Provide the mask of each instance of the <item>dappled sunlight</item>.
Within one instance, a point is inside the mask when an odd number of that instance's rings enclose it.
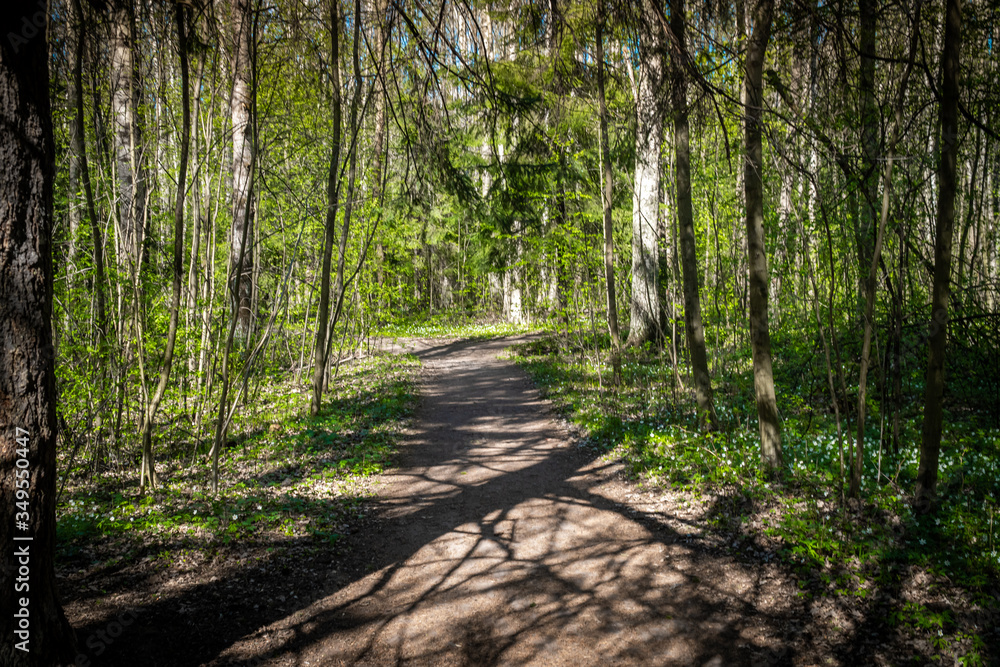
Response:
[[[420,355],[427,367],[419,425],[410,432],[401,469],[388,472],[379,502],[386,519],[382,542],[372,535],[375,570],[268,626],[271,642],[267,660],[308,664],[370,663],[467,664],[567,664],[605,661],[652,665],[681,661],[730,663],[751,649],[766,650],[773,642],[753,624],[770,626],[780,614],[758,571],[739,567],[694,545],[653,517],[647,522],[614,499],[616,481],[605,463],[582,456],[569,435],[547,413],[542,402],[517,372],[475,348],[462,366],[464,346],[458,344],[447,358],[432,349]],[[247,654],[245,643],[257,641],[259,630],[221,652],[219,663]],[[704,577],[704,568],[725,566],[726,576]],[[441,367],[433,359],[444,358],[461,374]],[[485,345],[492,354],[501,344]]]
[[[320,547],[307,535],[294,535],[275,542],[275,553],[258,549],[252,559],[233,554],[213,567],[213,577],[189,577],[192,569],[125,568],[106,598],[111,604],[78,630],[86,636],[103,628],[127,601],[120,596],[129,590],[146,591],[148,601],[129,630],[130,642],[116,645],[103,664],[134,665],[140,658],[148,665],[333,665],[337,664],[520,665],[636,664],[752,665],[810,664],[823,655],[831,664],[854,665],[887,633],[881,605],[859,608],[840,598],[810,597],[802,569],[775,556],[774,545],[761,535],[708,529],[711,521],[746,515],[743,496],[719,494],[696,509],[686,496],[662,489],[645,491],[622,479],[622,463],[602,456],[552,416],[549,405],[517,370],[495,358],[507,341],[435,343],[418,352],[424,365],[417,418],[406,428],[398,466],[378,475],[374,495],[362,502],[369,520],[341,543]],[[186,626],[200,648],[183,660],[174,659],[174,639],[157,633],[167,621]],[[899,624],[949,622],[935,607],[910,607]],[[911,595],[927,582],[905,574],[885,596]],[[184,558],[181,543],[164,545],[169,557]]]

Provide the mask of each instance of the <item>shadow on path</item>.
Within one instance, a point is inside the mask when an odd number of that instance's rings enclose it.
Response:
[[[353,575],[330,571],[334,561],[316,560],[296,565],[315,573],[313,588],[291,592],[286,600],[244,598],[240,609],[226,599],[231,590],[254,591],[255,578],[282,575],[265,569],[235,566],[227,576],[160,601],[141,613],[104,664],[153,665],[248,664],[299,665],[366,664],[488,665],[493,664],[689,664],[693,665],[792,664],[783,633],[807,623],[805,607],[788,594],[787,576],[775,565],[743,565],[700,542],[695,530],[684,536],[665,526],[659,517],[637,511],[623,500],[628,489],[618,482],[612,465],[586,455],[553,416],[521,370],[495,357],[510,341],[497,340],[430,345],[417,353],[425,365],[418,417],[403,446],[400,468],[388,473],[374,510],[381,519],[376,529],[352,538],[353,556],[368,569]],[[219,606],[186,614],[190,637],[158,630],[165,618],[173,628],[188,599],[219,599]],[[199,646],[198,655],[178,649],[188,640]],[[101,628],[80,628],[81,639]]]

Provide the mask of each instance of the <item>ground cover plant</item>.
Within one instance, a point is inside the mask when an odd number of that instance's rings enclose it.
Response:
[[[15,540],[33,540],[32,618],[41,637],[25,660],[33,667],[74,661],[76,617],[61,612],[58,576],[114,561],[104,581],[138,557],[168,563],[175,548],[236,554],[242,543],[339,548],[372,478],[392,457],[394,408],[349,375],[384,349],[406,349],[405,338],[499,336],[544,329],[555,335],[523,358],[542,384],[588,432],[591,444],[623,460],[643,483],[710,498],[706,517],[734,535],[751,525],[804,588],[868,604],[888,594],[884,622],[953,648],[927,648],[972,662],[996,649],[965,611],[988,602],[996,581],[997,435],[1000,423],[1000,127],[997,2],[987,0],[802,2],[668,2],[320,0],[316,2],[59,0],[26,8],[8,1],[0,12],[1,201],[0,230],[0,462],[5,581],[17,569]],[[17,619],[0,616],[0,664],[20,662]],[[27,607],[10,585],[0,590],[0,607]],[[963,602],[937,607],[948,585]],[[903,591],[917,581],[934,599]]]
[[[256,558],[277,558],[290,547],[338,554],[340,540],[364,521],[365,501],[373,492],[369,480],[394,460],[399,433],[411,417],[416,395],[414,382],[420,364],[412,355],[375,355],[343,366],[325,407],[318,416],[307,416],[308,393],[289,377],[262,387],[255,403],[234,422],[222,459],[224,480],[218,493],[210,493],[211,461],[206,452],[211,442],[173,442],[162,461],[163,485],[154,492],[140,493],[134,467],[124,462],[95,462],[84,459],[68,470],[57,510],[60,566],[76,580],[113,569],[125,569],[144,559],[166,569],[177,563],[223,560],[235,553],[253,552]]]
[[[746,369],[732,362],[733,372],[717,380],[716,405],[721,428],[714,432],[699,431],[692,392],[677,388],[668,355],[634,351],[621,357],[618,379],[607,355],[608,336],[578,332],[573,337],[550,335],[515,346],[510,354],[566,417],[583,430],[583,445],[610,459],[620,459],[639,485],[683,495],[719,537],[722,548],[738,556],[745,554],[781,561],[798,580],[802,597],[844,599],[877,611],[883,622],[871,632],[902,636],[915,642],[911,658],[982,665],[994,659],[985,642],[995,642],[1000,609],[996,595],[1000,581],[1000,548],[997,532],[997,500],[1000,496],[1000,431],[975,415],[949,425],[945,432],[941,463],[943,493],[937,514],[923,515],[912,508],[912,488],[917,469],[917,451],[907,446],[895,454],[874,428],[869,434],[863,490],[857,499],[846,499],[843,442],[824,402],[813,405],[801,389],[811,378],[781,383],[782,426],[786,468],[778,479],[765,475],[761,465],[755,406],[745,387],[753,384]],[[794,350],[777,357],[776,377],[809,366]],[[904,442],[916,441],[920,422],[913,416],[904,423]]]

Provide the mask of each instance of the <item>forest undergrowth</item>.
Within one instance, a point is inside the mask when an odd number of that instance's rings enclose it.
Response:
[[[714,432],[699,432],[690,381],[683,371],[675,375],[668,352],[627,349],[620,360],[620,377],[615,378],[608,335],[572,332],[551,334],[513,347],[510,353],[561,413],[583,431],[582,445],[609,459],[620,459],[637,484],[655,491],[669,490],[697,509],[724,549],[738,559],[754,558],[781,563],[798,582],[799,594],[807,600],[831,599],[881,620],[881,631],[894,633],[915,648],[912,657],[965,665],[987,664],[999,657],[989,650],[1000,642],[998,520],[1000,433],[987,415],[953,409],[942,440],[940,501],[934,514],[921,515],[911,508],[913,481],[917,471],[921,411],[909,410],[901,421],[899,451],[894,453],[886,429],[876,410],[866,434],[863,484],[860,498],[847,498],[848,422],[837,428],[814,356],[804,346],[782,345],[775,361],[785,469],[779,480],[761,474],[759,439],[749,353],[715,361],[727,374],[715,373],[715,404],[721,428]]]
[[[412,355],[374,355],[343,366],[330,388],[329,397],[318,417],[309,417],[309,388],[287,376],[262,385],[255,399],[239,410],[220,460],[219,493],[211,494],[211,439],[171,439],[158,450],[160,485],[153,493],[139,491],[137,466],[126,451],[119,460],[84,455],[69,469],[57,508],[58,561],[65,572],[104,570],[144,558],[166,567],[184,559],[208,560],[230,548],[279,550],[291,544],[308,544],[311,548],[336,549],[366,511],[364,499],[372,495],[371,478],[394,459],[398,434],[412,416],[419,363]],[[68,470],[69,460],[60,460],[60,470]]]

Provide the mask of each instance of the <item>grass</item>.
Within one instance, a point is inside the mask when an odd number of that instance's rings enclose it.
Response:
[[[70,478],[57,510],[57,537],[62,556],[72,556],[93,542],[119,539],[124,545],[123,558],[140,545],[146,551],[171,542],[202,546],[273,538],[310,539],[333,545],[364,511],[363,499],[371,493],[366,480],[389,465],[396,452],[396,434],[412,414],[415,399],[414,380],[420,364],[412,355],[374,356],[343,367],[318,417],[308,417],[309,391],[286,382],[266,386],[255,400],[255,410],[244,409],[241,420],[234,425],[232,438],[220,457],[220,489],[216,495],[209,491],[211,467],[206,441],[199,444],[192,462],[182,447],[171,447],[157,464],[162,483],[154,493],[138,494],[136,465],[122,470],[109,469],[92,476],[80,465],[69,473]],[[167,561],[176,549],[168,549],[158,557]]]
[[[387,325],[377,332],[377,335],[389,338],[426,337],[460,338],[470,340],[484,340],[499,337],[534,332],[546,329],[547,325],[543,323],[532,324],[526,323],[520,324],[497,321],[485,321],[478,317],[453,313],[443,313],[436,315],[415,319],[400,320]]]
[[[780,483],[761,475],[758,432],[750,372],[735,357],[728,366],[734,372],[716,383],[716,406],[722,428],[716,433],[699,433],[691,392],[674,388],[674,372],[666,359],[628,351],[621,361],[621,383],[613,385],[606,336],[578,336],[574,346],[552,336],[516,346],[511,354],[556,406],[585,432],[583,445],[605,456],[622,459],[640,483],[680,490],[705,500],[708,519],[737,554],[748,541],[765,548],[800,578],[803,596],[871,598],[878,592],[898,600],[897,610],[885,623],[931,641],[941,656],[977,665],[984,644],[973,623],[922,614],[922,601],[905,601],[903,591],[914,570],[930,576],[931,588],[959,588],[968,600],[967,609],[998,606],[994,595],[1000,578],[997,501],[1000,496],[1000,431],[974,418],[948,422],[942,444],[940,476],[941,501],[935,516],[920,516],[911,511],[910,499],[917,468],[917,447],[904,448],[898,456],[881,450],[878,414],[871,416],[865,444],[864,481],[860,500],[845,502],[841,474],[841,442],[831,415],[813,406],[803,385],[811,382],[794,350],[776,359],[778,403],[783,419],[783,450],[786,467]],[[903,420],[903,442],[919,443],[920,412]]]

